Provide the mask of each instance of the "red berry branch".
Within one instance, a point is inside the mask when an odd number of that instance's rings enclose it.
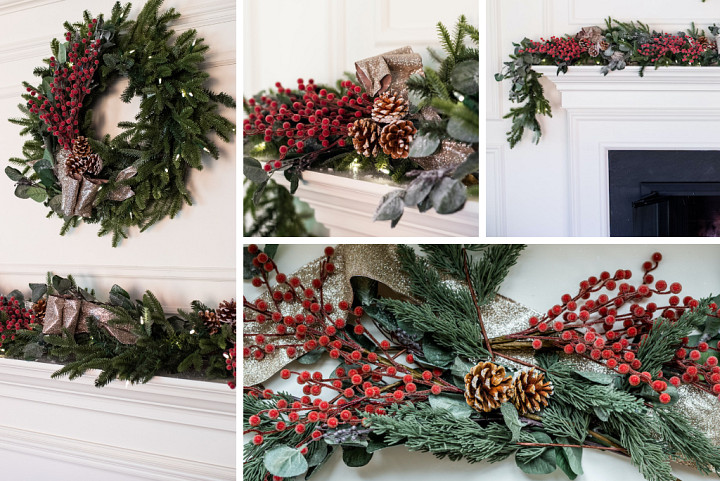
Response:
[[[251,98],[245,101],[246,107],[253,111],[244,122],[245,136],[262,135],[265,142],[277,141],[282,144],[279,148],[279,158],[264,165],[265,171],[270,172],[297,163],[301,170],[305,169],[321,154],[337,147],[345,147],[348,134],[348,128],[356,119],[369,116],[373,105],[372,99],[357,85],[350,81],[342,81],[339,94],[318,87],[311,78],[306,84],[302,79],[298,79],[298,88],[295,92],[289,88],[284,88],[280,82],[276,83],[278,93],[288,99],[284,104],[273,98],[263,95],[258,100]],[[315,141],[322,148],[308,152],[309,141]],[[299,159],[289,157],[293,153],[299,155]]]
[[[50,66],[53,71],[53,76],[50,85],[50,94],[28,86],[27,91],[38,100],[30,99],[28,105],[31,113],[39,114],[40,119],[46,124],[48,132],[55,136],[62,147],[68,149],[78,133],[79,115],[85,96],[91,92],[90,86],[99,62],[97,58],[101,40],[94,37],[98,19],[92,19],[87,25],[87,32],[84,36],[81,32],[66,32],[65,37],[71,48],[67,53],[67,60],[62,63],[54,57],[50,57]]]
[[[695,63],[705,51],[714,49],[711,43],[707,42],[701,42],[694,38],[684,34],[676,35],[666,33],[653,38],[651,42],[640,45],[636,52],[643,56],[648,57],[651,62],[656,62],[664,57],[669,57],[676,61],[691,64]]]
[[[617,270],[613,276],[608,271],[581,281],[577,295],[564,294],[559,302],[542,316],[529,318],[529,328],[521,332],[505,336],[506,339],[531,340],[535,350],[551,346],[562,349],[567,354],[576,354],[599,363],[620,374],[625,375],[633,387],[645,382],[659,393],[661,403],[670,403],[671,397],[666,391],[669,385],[692,384],[708,392],[720,395],[720,369],[717,357],[710,356],[700,364],[701,353],[711,349],[720,350],[720,342],[716,348],[704,343],[688,347],[688,337],[678,339],[678,349],[673,360],[664,365],[664,371],[651,373],[642,369],[642,361],[636,357],[639,348],[659,318],[674,322],[687,311],[698,308],[699,302],[688,295],[680,300],[681,284],[676,282],[669,284],[663,280],[655,281],[653,274],[662,258],[661,253],[654,253],[651,261],[644,262],[642,281],[637,287],[629,283],[633,273],[628,270]],[[713,316],[720,315],[714,302],[708,306]],[[650,298],[663,296],[664,301],[647,302]],[[502,341],[495,348],[501,349]]]
[[[260,360],[282,348],[291,358],[297,356],[301,347],[306,353],[319,348],[325,350],[331,358],[343,361],[347,368],[340,367],[329,377],[317,371],[283,369],[280,374],[283,379],[295,378],[298,384],[302,385],[303,396],[291,402],[281,399],[271,408],[260,411],[249,419],[251,428],[244,433],[255,433],[253,441],[256,445],[263,444],[263,435],[293,429],[299,434],[309,433],[296,447],[301,447],[330,435],[334,436],[346,429],[357,430],[361,428],[363,413],[384,414],[388,406],[402,402],[427,400],[429,395],[443,392],[462,393],[460,389],[442,379],[443,369],[426,370],[416,365],[414,357],[405,346],[393,339],[379,339],[366,329],[363,319],[364,312],[360,306],[352,309],[349,302],[342,300],[335,305],[323,298],[324,282],[336,271],[332,259],[335,250],[331,247],[325,248],[325,257],[321,260],[317,277],[306,287],[298,277],[290,277],[280,272],[272,259],[254,244],[247,249],[254,256],[253,263],[261,272],[252,281],[253,286],[266,289],[272,300],[272,304],[260,299],[254,302],[244,299],[244,322],[245,326],[243,356]],[[275,394],[270,390],[246,386],[245,391],[251,395],[271,400]],[[293,316],[282,314],[284,304],[301,305],[304,312]],[[252,328],[269,322],[275,325],[272,333],[261,333]],[[274,431],[264,432],[257,429],[264,419],[274,422]],[[373,345],[370,350],[356,341],[358,335]]]
[[[528,47],[518,50],[519,55],[530,53],[546,55],[552,58],[558,63],[572,62],[579,59],[583,54],[587,53],[587,46],[583,46],[573,37],[566,37],[560,38],[553,36],[548,40],[541,38],[540,42],[530,40]]]
[[[0,347],[2,347],[4,341],[8,338],[11,340],[15,340],[15,331],[30,329],[35,322],[35,315],[32,310],[20,305],[20,302],[14,297],[10,297],[0,296]]]

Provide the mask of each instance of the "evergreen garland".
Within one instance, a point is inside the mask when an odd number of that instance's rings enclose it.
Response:
[[[181,16],[173,8],[161,12],[162,0],[149,0],[134,20],[128,20],[131,4],[115,3],[109,19],[99,15],[94,39],[99,40],[100,62],[80,111],[79,135],[88,136],[91,147],[103,159],[103,169],[99,177],[110,180],[100,189],[91,217],[83,218],[76,215],[64,219],[61,235],[81,222],[100,223],[99,235],[112,235],[112,245],[117,246],[133,225],[143,231],[166,217],[174,218],[185,204],[191,204],[191,196],[185,184],[191,169],[202,169],[202,157],[205,152],[217,160],[220,152],[211,134],[216,134],[222,141],[230,142],[236,126],[218,112],[220,106],[235,108],[234,98],[224,93],[215,93],[205,88],[209,75],[201,69],[208,47],[193,29],[176,35],[169,25]],[[55,137],[48,134],[45,122],[27,107],[36,92],[50,94],[49,85],[56,73],[53,69],[65,66],[63,54],[70,46],[52,40],[53,59],[44,59],[45,66],[35,69],[34,74],[42,79],[39,86],[23,83],[29,92],[22,95],[27,104],[19,106],[24,116],[9,120],[23,127],[20,135],[32,135],[23,148],[23,156],[9,159],[23,170],[7,167],[6,174],[22,187],[23,197],[27,199],[27,185],[32,186],[32,198],[51,208],[50,214],[62,215],[59,210],[60,186],[54,172],[55,156],[60,147]],[[138,96],[141,100],[135,120],[118,123],[123,132],[114,137],[97,138],[92,122],[93,106],[111,85],[122,76],[130,81],[120,97],[126,103]],[[73,38],[84,38],[93,19],[89,11],[84,11],[83,22],[63,24]],[[124,201],[111,201],[108,196],[119,186],[129,186],[136,194]],[[134,177],[119,182],[116,174],[131,166],[138,170]]]

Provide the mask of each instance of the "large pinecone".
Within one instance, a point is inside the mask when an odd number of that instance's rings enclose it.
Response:
[[[517,373],[513,381],[515,395],[513,399],[513,403],[520,414],[532,413],[537,411],[548,404],[548,399],[553,392],[552,384],[548,381],[546,381],[543,373],[531,369]]]
[[[372,111],[372,119],[377,122],[384,123],[390,123],[396,120],[400,120],[406,116],[409,110],[409,105],[406,99],[405,99],[398,94],[388,91],[375,98]]]
[[[373,157],[377,155],[379,146],[379,137],[380,133],[378,125],[372,120],[363,118],[356,120],[348,130],[349,135],[352,136],[353,145],[356,151],[366,157]]]
[[[229,300],[231,301],[224,301],[220,303],[219,308],[215,311],[221,323],[236,323],[236,303],[234,299]]]
[[[381,130],[379,143],[384,153],[395,159],[403,158],[407,158],[409,154],[409,148],[414,136],[417,131],[412,122],[408,120],[398,120],[387,125]]]
[[[203,311],[199,311],[198,314],[200,318],[208,329],[211,335],[215,334],[220,331],[221,327],[221,321],[215,311],[211,310],[207,310]]]
[[[47,302],[44,298],[40,298],[33,306],[33,314],[34,312],[36,322],[42,324],[44,321],[47,306]]]
[[[512,378],[506,375],[504,366],[498,366],[490,362],[479,362],[465,377],[465,397],[468,404],[474,409],[478,411],[488,412],[499,407],[503,403],[509,400],[513,396],[514,392]]]
[[[72,148],[72,152],[68,157],[66,161],[66,172],[68,176],[78,179],[86,175],[98,175],[102,169],[102,161],[98,155],[92,151],[88,141],[85,137],[81,136],[75,139]]]

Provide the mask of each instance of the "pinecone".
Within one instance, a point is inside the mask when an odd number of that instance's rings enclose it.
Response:
[[[380,136],[379,144],[385,154],[390,155],[393,159],[403,158],[407,158],[409,154],[409,148],[414,136],[417,131],[412,122],[408,120],[397,120],[383,127]]]
[[[198,314],[200,318],[208,329],[211,335],[215,334],[220,331],[221,327],[221,321],[217,315],[215,311],[209,310],[199,311]]]
[[[409,105],[406,99],[405,99],[398,94],[388,91],[377,97],[374,100],[372,112],[372,119],[377,122],[384,123],[390,123],[396,120],[399,120],[405,117],[409,111]]]
[[[610,46],[610,45],[608,41],[603,39],[603,40],[600,41],[598,45],[599,49],[603,52],[607,50]]]
[[[513,398],[513,403],[520,414],[532,413],[537,411],[548,404],[548,399],[553,392],[552,384],[548,381],[545,381],[544,374],[532,368],[528,370],[518,372],[513,380],[515,395]]]
[[[598,56],[600,52],[597,45],[593,45],[588,48],[588,54],[592,57],[596,57]]]
[[[696,39],[696,43],[700,46],[705,50],[706,50],[712,47],[712,45],[708,38],[704,36],[700,36]]]
[[[219,307],[216,312],[221,323],[236,323],[236,303],[234,299],[231,299],[231,301],[224,301],[220,303]]]
[[[98,155],[94,153],[86,156],[82,156],[71,153],[66,160],[66,172],[68,176],[78,179],[86,175],[98,175],[102,169],[102,161]]]
[[[36,322],[42,324],[44,321],[47,306],[47,302],[44,298],[40,298],[33,306],[33,314],[34,312]]]
[[[357,119],[348,130],[348,134],[353,137],[353,145],[356,151],[366,157],[374,157],[378,152],[379,127],[372,119]]]
[[[72,153],[80,157],[85,157],[91,155],[93,151],[86,137],[82,136],[78,136],[74,141],[72,147]]]
[[[506,376],[505,368],[502,366],[498,366],[490,362],[479,362],[469,373],[465,375],[465,386],[466,384],[465,396],[467,403],[474,409],[478,411],[488,412],[499,407],[503,403],[513,397],[514,390],[511,376]]]

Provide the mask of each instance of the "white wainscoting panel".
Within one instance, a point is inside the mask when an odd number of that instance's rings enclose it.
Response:
[[[3,458],[3,472],[7,479],[41,480],[51,473],[54,479],[61,481],[96,479],[116,481],[150,480],[165,481],[229,481],[235,479],[236,395],[226,384],[157,377],[143,385],[130,385],[116,381],[103,388],[95,388],[92,372],[74,381],[50,378],[57,365],[0,358],[0,405],[3,413],[0,417],[0,453]]]
[[[166,219],[141,234],[134,229],[120,247],[112,249],[110,236],[97,237],[98,225],[83,225],[62,237],[58,234],[62,223],[59,219],[45,219],[48,210],[40,204],[14,197],[13,183],[0,172],[0,218],[4,231],[0,239],[0,292],[16,288],[27,288],[28,282],[41,282],[45,271],[52,270],[59,275],[74,274],[88,286],[101,293],[111,286],[114,278],[135,295],[150,287],[160,296],[169,310],[186,305],[198,296],[211,303],[235,296],[234,268],[235,264],[235,144],[220,143],[221,157],[217,160],[208,158],[203,171],[192,171],[188,184],[195,205],[185,207],[175,219]],[[10,157],[19,156],[26,137],[19,137],[20,128],[3,119],[17,116],[23,80],[34,82],[32,71],[48,55],[51,38],[62,37],[64,20],[79,21],[84,9],[90,9],[93,14],[109,14],[114,0],[97,0],[91,4],[78,0],[12,0],[0,2],[0,63],[3,73],[0,85],[0,137],[4,140],[0,149],[0,164],[4,170]],[[175,25],[177,32],[194,27],[210,46],[204,65],[211,77],[208,87],[236,96],[235,2],[231,0],[167,0],[162,7],[175,7],[182,15]],[[94,114],[100,133],[118,134],[117,122],[133,118],[138,103],[123,104],[119,99],[123,81],[119,81],[101,101]],[[145,2],[133,2],[131,17],[135,17]],[[236,117],[235,110],[223,108],[223,113],[233,121]]]

